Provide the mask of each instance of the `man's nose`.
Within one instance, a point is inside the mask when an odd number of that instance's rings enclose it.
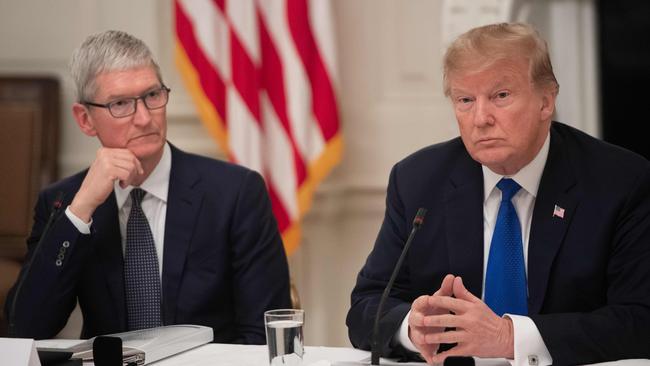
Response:
[[[147,107],[142,99],[136,99],[136,111],[133,118],[133,123],[137,125],[145,125],[149,123],[152,119],[150,111]]]
[[[492,125],[495,120],[494,115],[493,106],[490,101],[483,98],[480,98],[476,100],[475,108],[474,123],[477,127],[478,126]]]

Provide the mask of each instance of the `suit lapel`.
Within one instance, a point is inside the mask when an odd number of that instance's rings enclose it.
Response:
[[[123,265],[123,257],[119,224],[116,200],[113,192],[102,205],[98,207],[93,216],[93,234],[97,239],[96,244],[101,264],[104,268],[103,272],[106,276],[107,285],[112,298],[117,318],[121,325],[121,329],[126,329],[126,310],[124,290]]]
[[[449,180],[450,184],[444,194],[445,204],[444,216],[450,267],[451,274],[461,275],[466,288],[476,296],[481,297],[482,288],[483,252],[483,178],[480,166],[467,155],[452,173]]]
[[[533,213],[529,242],[528,259],[529,314],[538,314],[542,306],[553,261],[562,243],[565,234],[579,201],[578,192],[575,188],[576,180],[572,169],[568,161],[568,155],[560,135],[551,128],[551,138],[549,154],[541,179]],[[564,210],[562,218],[554,214],[555,205]]]
[[[172,152],[172,162],[167,203],[164,243],[163,266],[162,286],[163,290],[163,324],[170,324],[174,322],[179,288],[182,279],[184,267],[194,229],[194,225],[201,205],[202,193],[194,188],[200,177],[192,165],[187,162],[187,155],[170,144]]]

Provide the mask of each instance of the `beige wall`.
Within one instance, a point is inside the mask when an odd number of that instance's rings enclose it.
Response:
[[[292,275],[298,287],[307,316],[305,335],[307,345],[349,346],[344,320],[356,275],[372,246],[383,215],[385,188],[390,168],[396,161],[421,147],[453,137],[458,133],[453,115],[441,91],[440,62],[445,22],[450,3],[437,0],[333,0],[339,46],[339,73],[338,92],[345,142],[344,161],[317,191],[314,204],[304,223],[304,240],[300,248],[290,260]],[[72,119],[69,107],[73,101],[71,82],[67,75],[66,64],[73,49],[90,33],[112,28],[125,30],[143,39],[158,56],[166,82],[173,90],[168,108],[169,139],[180,148],[214,157],[220,156],[215,143],[208,138],[179,79],[172,58],[173,43],[171,1],[149,0],[65,0],[49,1],[27,0],[0,0],[0,74],[47,74],[60,76],[63,83],[62,145],[59,161],[62,174],[67,175],[84,168],[93,157],[97,142],[87,138],[78,131]],[[593,18],[591,1],[550,0],[542,2],[514,1],[510,19],[529,19],[537,23],[550,40],[561,86],[558,116],[592,134],[597,134],[596,95],[594,72]],[[477,1],[482,4],[509,3],[502,1]]]

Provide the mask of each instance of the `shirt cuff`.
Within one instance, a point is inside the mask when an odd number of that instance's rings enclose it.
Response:
[[[93,221],[91,216],[90,221],[89,223],[85,223],[82,219],[78,218],[70,209],[70,206],[68,206],[65,211],[65,213],[68,218],[74,226],[78,229],[80,233],[88,235],[89,233],[90,235],[90,228]]]
[[[514,343],[514,360],[507,360],[513,366],[523,366],[552,365],[552,358],[535,323],[529,317],[517,315],[504,314],[513,321]]]
[[[409,327],[408,324],[408,319],[410,314],[410,310],[406,315],[402,322],[400,327],[397,332],[393,338],[396,342],[395,343],[399,345],[412,352],[419,353],[419,351],[411,341],[409,337],[408,332]]]

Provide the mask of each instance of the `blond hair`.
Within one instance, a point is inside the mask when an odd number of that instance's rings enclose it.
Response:
[[[559,90],[559,85],[554,75],[546,41],[540,36],[539,32],[530,25],[522,23],[501,23],[474,28],[461,35],[448,47],[443,60],[443,72],[444,92],[446,96],[450,95],[449,79],[451,74],[457,72],[465,72],[469,70],[478,71],[500,60],[522,57],[529,61],[529,75],[531,80],[536,87],[550,90],[556,95]]]

